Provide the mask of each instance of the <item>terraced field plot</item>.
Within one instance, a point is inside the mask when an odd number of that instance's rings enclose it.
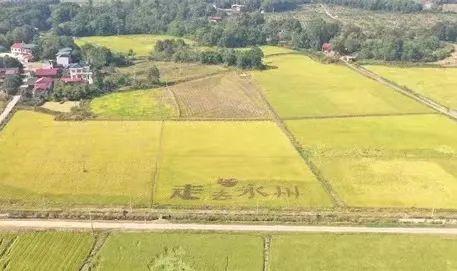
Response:
[[[85,44],[89,43],[106,47],[116,52],[121,53],[127,54],[131,48],[136,54],[136,56],[146,56],[150,55],[157,41],[161,40],[170,39],[176,39],[177,37],[166,35],[145,35],[131,35],[109,36],[94,36],[78,38],[75,41],[78,46],[81,46]],[[191,43],[190,41],[186,40],[186,42]]]
[[[304,151],[308,154],[321,171],[324,177],[329,180],[332,186],[348,205],[352,206],[373,207],[413,207],[436,208],[457,208],[457,200],[454,196],[457,192],[457,144],[455,140],[457,136],[457,127],[453,121],[445,117],[432,114],[433,115],[409,116],[370,117],[314,120],[299,120],[287,121],[288,126],[304,147]]]
[[[40,107],[57,112],[65,112],[67,113],[72,111],[70,110],[74,107],[78,107],[80,103],[81,102],[75,101],[67,101],[62,103],[60,102],[47,102],[45,103]]]
[[[247,75],[243,76],[234,72],[227,74],[219,75],[176,85],[170,88],[175,95],[180,111],[181,118],[207,118],[216,119],[220,118],[251,119],[265,119],[270,117],[270,113],[265,103],[259,93],[256,85],[250,79]]]
[[[241,271],[262,270],[263,262],[263,240],[260,236],[250,235],[224,234],[202,234],[170,233],[139,234],[137,233],[121,233],[111,235],[108,239],[99,255],[96,270],[148,270],[148,266],[152,266],[160,260],[160,255],[164,253],[165,249],[171,250],[176,249],[182,252],[179,258],[188,266],[196,270],[237,270]]]
[[[130,120],[158,120],[178,117],[178,112],[176,103],[171,92],[166,89],[148,89],[146,90],[134,90],[114,93],[99,97],[92,100],[90,106],[92,112],[96,114],[98,118],[103,119]]]
[[[287,138],[273,122],[167,122],[163,130],[162,151],[163,155],[160,164],[160,170],[156,185],[155,204],[165,204],[195,206],[221,206],[228,207],[251,206],[278,207],[323,207],[331,205],[328,197],[320,185]]]
[[[79,270],[90,251],[94,241],[93,235],[86,233],[57,232],[39,232],[35,233],[20,233],[15,236],[11,234],[15,239],[8,250],[1,256],[0,261],[3,270],[41,270],[45,271],[50,270]]]
[[[35,206],[85,204],[117,205],[129,203],[142,206],[149,204],[152,179],[160,132],[160,122],[118,122],[110,121],[62,122],[54,121],[52,116],[28,111],[19,111],[0,134],[0,196],[2,204],[23,204]]]
[[[438,236],[396,235],[366,234],[310,234],[304,235],[293,234],[289,235],[274,235],[272,240],[271,257],[271,271],[320,270],[337,270],[342,271],[351,270],[376,270],[380,271],[401,270],[407,271],[430,270],[452,270],[457,269],[457,241],[456,237]]]
[[[147,69],[153,65],[157,66],[160,72],[160,80],[164,82],[171,83],[180,82],[204,77],[227,71],[228,69],[220,65],[205,65],[197,63],[179,63],[171,62],[149,61],[142,59],[143,60],[138,60],[131,66],[118,68],[121,73],[129,75],[137,79],[146,79],[146,73]]]
[[[282,118],[290,118],[351,115],[386,114],[430,112],[428,108],[395,92],[381,84],[367,78],[341,65],[331,64],[322,64],[302,55],[292,54],[267,57],[265,62],[272,67],[264,71],[253,72],[255,78],[264,90],[269,101]]]
[[[373,65],[371,66],[365,66],[370,70],[384,77],[421,94],[434,100],[452,109],[457,109],[457,68],[449,68],[403,67]]]

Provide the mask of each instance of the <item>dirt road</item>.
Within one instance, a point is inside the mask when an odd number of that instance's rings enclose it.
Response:
[[[22,97],[19,95],[15,95],[12,100],[9,102],[4,110],[0,115],[0,125],[4,122],[11,111],[20,99]]]
[[[391,227],[387,228],[356,226],[310,226],[288,225],[259,225],[237,224],[185,224],[161,222],[116,221],[82,221],[60,220],[30,220],[8,219],[2,219],[0,222],[0,229],[5,230],[12,229],[31,230],[35,229],[44,230],[50,229],[71,230],[106,230],[129,231],[161,231],[165,230],[182,231],[200,231],[223,232],[267,232],[286,233],[291,232],[312,233],[380,233],[403,234],[428,234],[451,235],[457,235],[457,228],[419,228]]]

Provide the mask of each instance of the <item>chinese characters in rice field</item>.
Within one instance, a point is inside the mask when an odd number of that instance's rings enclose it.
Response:
[[[218,187],[211,195],[212,200],[220,201],[231,200],[237,198],[251,199],[272,197],[279,199],[296,199],[300,197],[300,192],[298,186],[275,185],[267,186],[251,183],[239,184],[239,180],[232,178],[221,178],[217,180]],[[201,199],[202,195],[205,191],[205,187],[203,185],[189,184],[184,184],[186,185],[174,187],[170,195],[170,199],[193,200],[197,200]]]

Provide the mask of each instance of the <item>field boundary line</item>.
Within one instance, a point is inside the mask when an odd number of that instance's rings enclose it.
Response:
[[[6,248],[5,249],[0,256],[0,263],[2,263],[2,270],[6,270],[10,263],[10,259],[9,261],[8,256],[13,248],[13,247],[18,238],[18,235],[16,235],[14,239],[10,241]]]
[[[438,115],[441,113],[435,112],[419,112],[415,113],[413,112],[411,113],[394,113],[366,114],[360,114],[348,115],[339,115],[317,116],[311,116],[293,117],[283,118],[283,120],[308,120],[331,119],[335,119],[356,118],[361,118],[382,117],[386,117],[405,116],[426,115]]]
[[[264,260],[263,271],[270,271],[271,251],[272,236],[268,235],[263,238],[264,244],[264,248],[263,252],[264,256]]]
[[[345,203],[339,196],[328,181],[324,178],[316,166],[312,163],[311,159],[303,153],[301,145],[290,130],[288,129],[287,125],[281,118],[270,103],[264,93],[255,79],[252,80],[260,87],[258,91],[261,97],[268,107],[272,113],[273,120],[284,133],[296,150],[309,169],[313,174],[317,180],[328,194],[331,201],[337,207],[345,207],[346,205]]]
[[[163,137],[164,131],[165,121],[161,121],[161,125],[159,135],[158,146],[157,153],[155,161],[153,178],[152,179],[152,185],[151,190],[152,188],[150,202],[150,207],[152,207],[154,203],[154,198],[156,190],[157,185],[157,180],[159,175],[160,167],[161,153],[162,155]]]
[[[451,108],[447,107],[436,101],[430,98],[416,92],[406,87],[402,86],[395,82],[385,78],[380,75],[369,70],[357,64],[353,64],[348,62],[349,61],[342,60],[345,65],[351,69],[366,77],[385,85],[407,97],[411,98],[424,105],[438,112],[447,116],[456,121],[457,121],[457,112],[454,112]]]
[[[181,231],[190,232],[194,231],[199,232],[254,232],[277,233],[364,233],[387,234],[418,234],[453,235],[457,236],[457,228],[443,227],[383,227],[361,226],[333,226],[291,225],[271,225],[264,224],[260,225],[252,224],[212,224],[180,223],[165,223],[125,221],[83,221],[67,220],[37,219],[30,220],[18,219],[0,220],[0,230],[20,229],[21,230],[44,230],[53,229],[74,231],[75,230],[83,230],[124,231],[130,232],[137,231]]]
[[[7,124],[7,123],[9,119],[8,117],[11,115],[11,112],[14,112],[14,108],[19,101],[20,101],[21,97],[20,95],[15,95],[8,103],[4,109],[0,114],[0,128]]]
[[[106,242],[106,241],[110,234],[109,232],[105,232],[101,233],[97,233],[91,249],[79,270],[82,271],[89,271],[93,269],[94,266],[95,268],[96,263],[96,259],[98,255],[98,254],[101,250]]]

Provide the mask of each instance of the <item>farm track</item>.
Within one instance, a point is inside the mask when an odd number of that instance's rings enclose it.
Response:
[[[284,225],[260,225],[238,224],[201,224],[155,223],[127,221],[91,221],[51,220],[0,220],[0,229],[5,230],[86,230],[109,231],[193,231],[199,232],[203,231],[212,232],[261,232],[284,233],[363,233],[386,234],[418,234],[457,235],[457,228],[408,227],[377,227],[355,226],[306,226]]]
[[[3,111],[0,115],[0,128],[7,119],[11,112],[14,108],[21,98],[20,94],[13,97],[13,98],[7,105]]]
[[[316,178],[318,180],[329,196],[333,204],[337,207],[342,207],[346,206],[346,205],[333,188],[328,180],[326,180],[320,172],[316,165],[303,153],[301,145],[289,129],[284,121],[275,110],[266,97],[260,88],[258,91],[260,96],[269,109],[273,117],[273,120],[289,139],[291,143],[295,148],[306,164]]]

